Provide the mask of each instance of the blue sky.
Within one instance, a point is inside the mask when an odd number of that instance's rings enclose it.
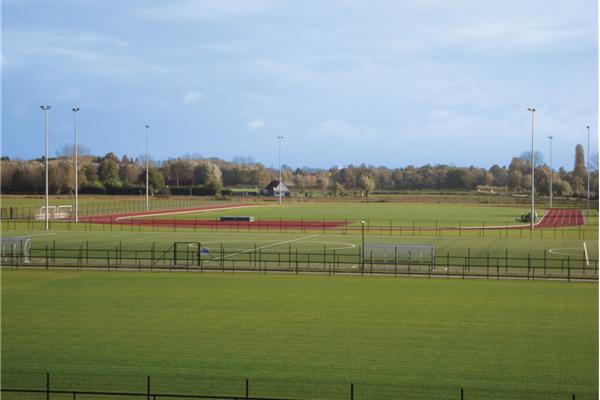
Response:
[[[596,1],[590,0],[510,0],[498,2],[461,0],[381,1],[376,0],[320,1],[216,0],[124,1],[102,0],[2,0],[2,155],[29,159],[43,154],[43,115],[38,106],[50,103],[50,154],[72,140],[72,107],[78,106],[79,141],[95,154],[114,153],[139,156],[144,150],[144,123],[152,123],[150,152],[154,160],[193,154],[231,159],[237,155],[250,156],[267,165],[277,165],[277,135],[284,135],[284,163],[294,166],[326,167],[355,163],[395,166],[445,163],[476,166],[507,165],[512,157],[530,148],[530,105],[537,107],[535,148],[548,155],[548,135],[554,135],[553,164],[572,168],[576,143],[586,143],[586,125],[592,125],[593,148],[597,149],[598,42]]]

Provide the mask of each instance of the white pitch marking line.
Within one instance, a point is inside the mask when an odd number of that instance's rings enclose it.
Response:
[[[150,214],[146,214],[130,216],[120,217],[115,218],[115,220],[122,220],[140,218],[159,216],[169,215],[176,214],[195,213],[206,212],[220,211],[232,209],[248,208],[255,207],[260,207],[260,205],[247,205],[243,206],[223,207],[210,208],[195,210],[173,211],[162,212]]]
[[[42,234],[38,234],[26,235],[23,237],[37,237],[41,236],[56,235],[56,233],[44,233]]]
[[[280,245],[299,241],[314,238],[320,236],[320,234],[317,234],[289,240],[274,243],[254,248],[247,249],[242,251],[227,255],[221,258],[226,258],[234,256],[245,253],[247,253],[251,252],[255,250],[263,249]]]
[[[586,242],[583,242],[584,252],[586,261],[586,265],[588,266],[590,265],[589,262],[588,253],[587,249]]]

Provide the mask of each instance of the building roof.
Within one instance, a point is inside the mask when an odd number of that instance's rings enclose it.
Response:
[[[262,190],[267,191],[271,190],[277,192],[281,190],[283,192],[289,192],[289,189],[285,183],[281,183],[281,189],[279,180],[273,180]]]

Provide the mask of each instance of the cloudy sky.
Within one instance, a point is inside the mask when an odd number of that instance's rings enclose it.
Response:
[[[150,153],[155,160],[191,154],[231,159],[237,155],[249,156],[268,165],[277,165],[277,135],[284,135],[284,160],[288,165],[322,167],[361,163],[396,167],[410,164],[503,165],[530,147],[530,117],[527,106],[537,107],[535,145],[547,158],[549,134],[554,136],[553,164],[572,167],[576,143],[586,143],[586,125],[592,125],[593,145],[597,149],[598,42],[596,1],[590,0],[508,0],[504,1],[456,0],[383,1],[375,0],[288,1],[284,0],[125,0],[2,0],[2,155],[29,159],[43,154],[43,115],[39,105],[50,104],[50,154],[72,140],[73,106],[80,107],[78,122],[81,143],[95,154],[114,153],[137,156],[144,152],[144,123],[150,123]]]

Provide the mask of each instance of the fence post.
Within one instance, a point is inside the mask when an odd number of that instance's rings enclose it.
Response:
[[[245,399],[248,400],[249,398],[249,381],[250,380],[246,379],[245,384]]]
[[[48,269],[48,245],[46,242],[45,247],[45,268]]]
[[[544,249],[544,257],[543,261],[544,265],[543,264],[544,272],[544,276],[546,275],[547,259],[547,251],[548,250]]]
[[[353,400],[354,398],[354,387],[353,383],[351,383],[350,388],[350,400]]]
[[[151,392],[150,376],[147,376],[147,400],[150,400]]]
[[[568,255],[567,258],[567,262],[568,278],[569,283],[571,278],[570,265],[570,255]]]
[[[471,259],[471,250],[469,246],[468,250],[468,254],[467,261],[468,259],[467,266],[467,270],[470,271]]]
[[[462,387],[460,390],[460,399],[463,400],[464,400],[464,390]]]
[[[50,398],[50,379],[49,372],[47,372],[46,375],[46,400],[49,400]]]

